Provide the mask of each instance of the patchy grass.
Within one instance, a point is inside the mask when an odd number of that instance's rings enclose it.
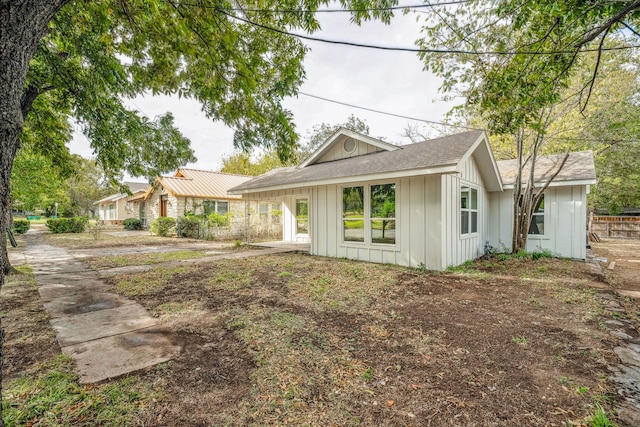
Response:
[[[204,250],[177,250],[175,251],[138,254],[114,255],[94,257],[84,259],[92,269],[97,270],[137,265],[146,265],[155,264],[192,259],[202,258],[210,255],[210,251]]]
[[[96,386],[86,387],[78,385],[78,377],[73,371],[73,360],[66,356],[56,356],[39,366],[37,371],[14,380],[4,386],[3,395],[3,416],[6,426],[42,425],[57,426],[73,425],[78,426],[125,426],[134,424],[137,414],[148,400],[153,399],[153,394],[135,377],[127,378]]]
[[[607,364],[617,360],[612,348],[617,344],[600,327],[606,315],[589,285],[596,283],[581,263],[543,258],[536,260],[521,258],[483,260],[468,264],[460,271],[438,273],[401,267],[289,254],[282,254],[175,267],[157,266],[146,272],[121,274],[109,278],[118,291],[143,305],[173,329],[184,350],[171,362],[134,373],[126,381],[110,380],[96,387],[78,387],[70,377],[68,398],[58,400],[70,403],[75,395],[94,404],[76,412],[73,419],[52,418],[40,411],[28,421],[42,425],[80,425],[95,415],[94,407],[104,410],[102,398],[115,388],[113,424],[101,420],[97,425],[217,425],[240,426],[287,425],[483,425],[489,420],[500,426],[523,425],[608,425],[597,423],[614,420],[610,407],[616,396],[607,380]],[[39,368],[25,364],[23,371],[36,381],[46,381],[48,371],[71,372],[64,369]],[[46,388],[42,385],[15,394],[18,403]],[[49,406],[59,418],[61,408]],[[524,274],[533,270],[535,278]],[[31,301],[37,305],[37,292]]]

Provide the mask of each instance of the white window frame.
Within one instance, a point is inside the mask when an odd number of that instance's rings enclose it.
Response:
[[[345,246],[355,246],[360,247],[365,246],[369,246],[393,249],[398,248],[399,236],[396,232],[394,238],[394,243],[373,242],[373,236],[372,227],[373,221],[394,221],[395,225],[394,230],[398,230],[399,206],[398,202],[399,184],[397,181],[381,181],[365,184],[360,184],[346,185],[338,189],[339,193],[338,197],[339,203],[339,216],[341,223],[341,244]],[[345,240],[345,221],[350,220],[356,220],[360,218],[345,218],[343,199],[344,190],[349,188],[363,187],[363,241]],[[395,185],[395,208],[394,217],[389,217],[385,218],[379,217],[372,217],[371,206],[371,191],[373,187],[383,185]]]
[[[478,234],[478,228],[479,220],[480,192],[478,188],[467,183],[460,183],[460,193],[459,197],[460,203],[460,212],[458,216],[459,223],[460,237],[466,237],[473,236]],[[467,232],[463,231],[463,220],[462,218],[464,213],[467,213]],[[464,189],[467,189],[468,194],[467,199],[467,206],[463,207],[463,197]],[[473,198],[472,196],[475,192],[475,207],[473,207]],[[473,221],[474,215],[475,213],[475,222]],[[475,225],[475,230],[473,229],[473,225]]]
[[[301,198],[299,199],[295,199],[295,216],[294,214],[295,222],[295,236],[309,236],[309,228],[310,224],[309,219],[309,198]],[[306,204],[307,208],[307,214],[305,222],[306,222],[306,232],[300,232],[299,222],[298,216],[299,218],[298,209],[298,202],[303,202],[303,200]]]

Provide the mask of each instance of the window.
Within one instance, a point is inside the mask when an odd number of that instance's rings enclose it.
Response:
[[[371,205],[371,242],[376,243],[395,244],[395,184],[385,184],[381,185],[373,185],[370,187]]]
[[[267,203],[259,203],[258,208],[259,217],[262,222],[266,222],[268,221],[269,211],[269,204]]]
[[[477,189],[466,186],[461,186],[461,205],[460,209],[461,215],[461,234],[467,234],[476,233],[478,229],[477,225],[478,221],[478,194]]]
[[[533,235],[544,235],[544,196],[543,194],[540,200],[534,210],[532,214],[532,220],[529,229],[528,234]]]
[[[280,222],[280,218],[282,214],[281,205],[275,203],[271,205],[271,213],[272,223],[275,224],[279,224]]]
[[[112,202],[108,207],[108,219],[115,219],[115,210],[114,205]]]
[[[343,237],[344,241],[359,242],[364,242],[364,187],[360,186],[358,187],[347,187],[342,189],[343,209]]]
[[[297,199],[296,202],[296,234],[308,234],[308,227],[309,223],[308,216],[308,199]]]
[[[214,212],[223,215],[227,214],[229,210],[229,202],[220,200],[205,200],[203,203],[203,211],[204,215],[208,215]]]
[[[378,244],[396,244],[396,183],[366,186],[346,187],[342,189],[343,207],[342,211],[343,231],[343,242],[366,242]]]

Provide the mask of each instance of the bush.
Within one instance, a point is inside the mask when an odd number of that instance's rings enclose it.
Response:
[[[141,230],[143,229],[141,220],[136,218],[128,218],[123,221],[123,225],[125,230]]]
[[[152,223],[150,228],[153,233],[160,236],[165,237],[169,236],[169,235],[175,227],[176,223],[175,219],[168,217],[159,217]]]
[[[13,225],[12,229],[14,233],[19,234],[25,234],[30,228],[30,221],[26,219],[17,219],[13,221]]]
[[[75,217],[71,218],[60,218],[54,219],[52,218],[47,220],[46,225],[52,233],[56,234],[65,233],[80,233],[84,232],[88,223],[88,219],[85,217]]]
[[[211,212],[208,217],[208,220],[210,225],[221,226],[227,226],[229,222],[229,219],[227,215],[220,214],[216,212]]]
[[[201,220],[196,216],[188,215],[190,216],[179,217],[176,222],[176,232],[179,237],[198,238],[200,237],[200,224]]]

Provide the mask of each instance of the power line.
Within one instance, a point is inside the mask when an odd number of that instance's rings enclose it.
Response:
[[[539,51],[473,51],[449,49],[427,49],[384,46],[345,41],[337,40],[333,40],[293,33],[255,22],[246,18],[240,17],[228,12],[224,9],[214,8],[219,12],[233,19],[264,29],[281,34],[290,36],[305,40],[331,44],[342,45],[363,48],[392,51],[396,51],[418,53],[458,54],[474,55],[476,56],[483,55],[530,55],[534,56],[566,54],[575,54],[575,51],[565,50]],[[585,49],[580,50],[581,53],[604,51],[613,51],[640,48],[640,45],[630,45],[626,46],[606,47],[601,48]]]
[[[479,130],[477,129],[460,125],[456,125],[452,124],[419,118],[388,112],[360,106],[319,96],[300,91],[299,90],[298,94],[317,99],[328,102],[362,110],[395,117],[416,121],[437,125],[459,128],[469,130]]]

